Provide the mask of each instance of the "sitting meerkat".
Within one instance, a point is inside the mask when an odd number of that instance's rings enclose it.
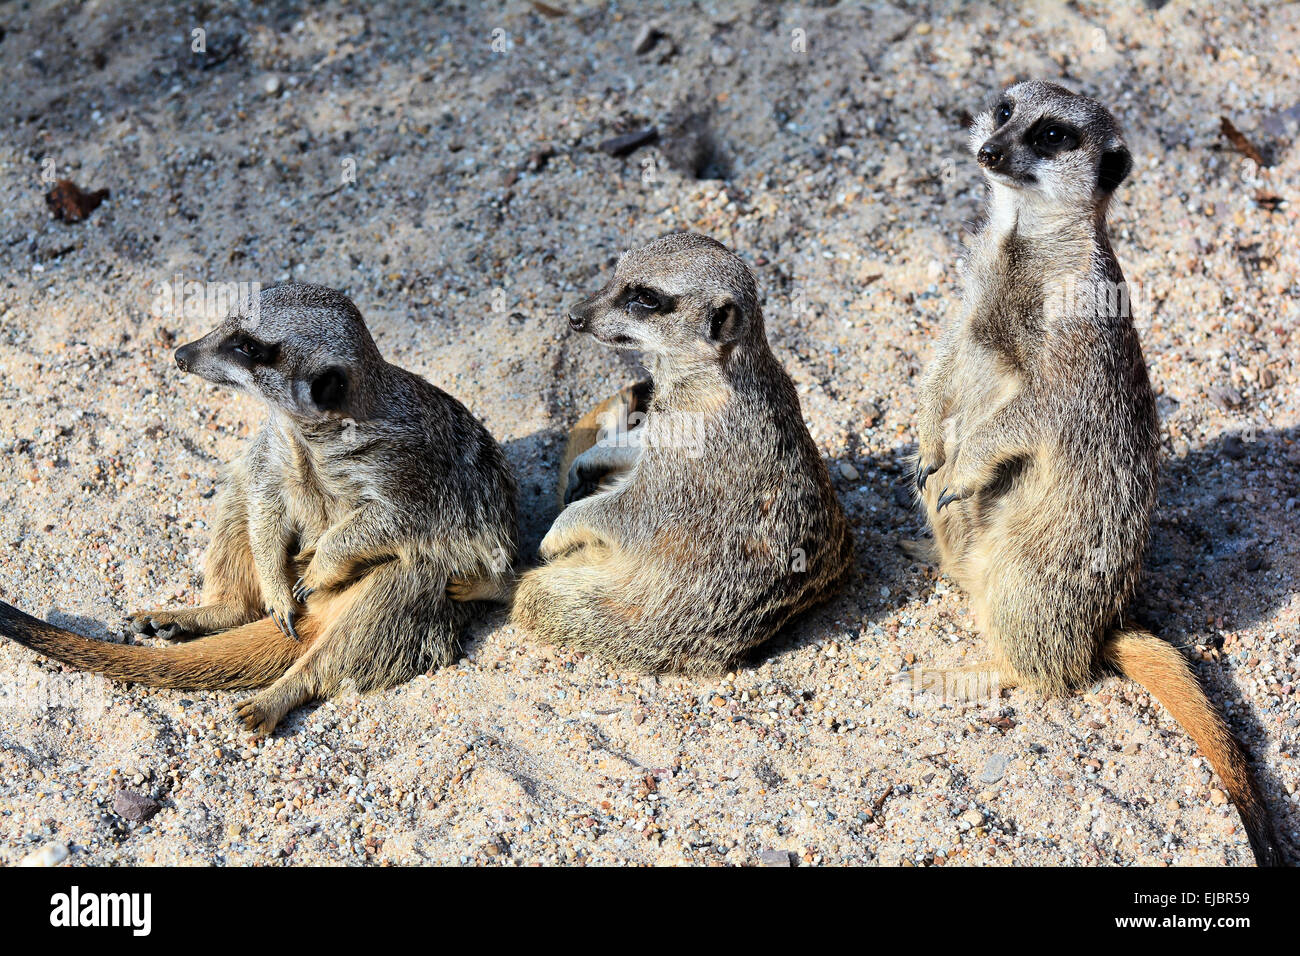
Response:
[[[361,692],[389,688],[452,660],[467,611],[445,597],[448,579],[454,574],[490,581],[511,577],[517,534],[515,481],[495,440],[458,401],[418,376],[384,361],[353,302],[337,291],[312,284],[286,284],[260,292],[201,339],[176,350],[179,368],[263,399],[272,413],[244,455],[231,466],[219,503],[200,606],[132,614],[134,631],[166,637],[211,635],[177,647],[118,645],[70,633],[0,603],[0,633],[48,657],[121,680],[162,687],[206,689],[269,686],[237,706],[248,729],[268,734],[293,707],[336,692],[349,677]]]
[[[919,451],[916,477],[942,568],[969,593],[979,629],[991,644],[1001,685],[1023,684],[1054,696],[1076,691],[1109,667],[1139,683],[1170,710],[1208,758],[1238,809],[1259,863],[1279,861],[1276,836],[1247,758],[1180,651],[1151,633],[1125,625],[1123,615],[1138,580],[1156,493],[1160,438],[1155,404],[1119,265],[1108,240],[1105,216],[1111,195],[1131,169],[1130,155],[1114,118],[1100,103],[1045,82],[1027,82],[1011,87],[972,124],[970,145],[990,185],[990,215],[969,248],[963,314],[946,328],[922,385],[918,413]]]
[[[649,357],[654,386],[635,385],[603,406],[621,415],[645,402],[644,422],[632,428],[596,428],[594,415],[585,416],[570,442],[571,466],[560,476],[572,500],[578,487],[584,495],[562,511],[540,545],[542,565],[521,577],[514,599],[512,621],[549,641],[597,654],[614,664],[642,670],[711,674],[721,673],[802,610],[826,598],[844,578],[852,561],[850,534],[825,466],[804,424],[795,387],[767,344],[754,278],[738,257],[709,237],[675,233],[623,255],[609,284],[570,310],[570,326],[614,347],[643,350]],[[603,431],[617,436],[581,450]]]

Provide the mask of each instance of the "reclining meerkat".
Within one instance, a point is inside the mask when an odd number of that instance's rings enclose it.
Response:
[[[211,635],[178,647],[122,645],[77,636],[0,603],[0,633],[48,657],[118,679],[162,687],[207,689],[269,686],[237,706],[248,729],[268,734],[290,710],[313,699],[334,694],[349,677],[360,691],[387,689],[452,659],[467,609],[446,599],[446,583],[453,573],[488,580],[509,577],[517,543],[515,480],[492,436],[458,401],[418,376],[384,361],[353,302],[337,291],[312,284],[276,286],[247,301],[211,333],[175,352],[179,368],[263,399],[272,414],[245,454],[232,465],[221,493],[200,606],[136,613],[130,619],[135,631],[167,637]]]
[[[852,565],[850,534],[825,466],[804,424],[794,385],[768,346],[753,276],[740,259],[710,237],[675,233],[624,255],[608,285],[570,310],[570,326],[614,347],[641,349],[649,356],[654,388],[635,386],[605,405],[624,411],[648,400],[643,424],[576,455],[569,470],[589,493],[563,510],[540,545],[542,566],[523,575],[515,595],[512,621],[548,641],[597,654],[613,664],[643,670],[719,674],[772,635],[795,614],[829,596]],[[569,452],[576,452],[599,431],[586,415],[586,436],[574,435]]]
[[[1269,817],[1245,754],[1178,649],[1150,633],[1124,625],[1123,614],[1138,581],[1156,494],[1160,438],[1155,404],[1121,272],[1108,240],[1106,214],[1111,194],[1132,168],[1130,155],[1115,120],[1100,103],[1044,82],[1027,82],[1009,88],[972,126],[970,143],[990,185],[990,215],[969,249],[963,314],[945,330],[922,384],[918,415],[919,450],[916,477],[942,568],[969,593],[979,628],[991,644],[1001,685],[1023,684],[1050,695],[1068,695],[1110,668],[1138,682],[1167,708],[1207,756],[1237,807],[1259,863],[1277,863],[1280,854]]]

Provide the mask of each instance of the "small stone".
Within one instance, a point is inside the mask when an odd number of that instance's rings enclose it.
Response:
[[[717,66],[724,67],[729,65],[735,60],[735,52],[731,47],[724,45],[713,46],[710,53],[710,57],[713,63]]]
[[[1209,795],[1211,803],[1216,806],[1224,806],[1227,802],[1227,797],[1224,791],[1217,788],[1212,788]]]
[[[50,867],[55,866],[67,859],[69,855],[68,847],[64,844],[55,842],[46,844],[24,857],[19,863],[19,867]]]
[[[851,481],[857,480],[860,476],[858,470],[851,464],[847,462],[843,462],[839,464],[839,471],[844,478]]]
[[[1010,760],[1004,755],[995,755],[988,758],[979,776],[980,783],[991,784],[1001,781]]]
[[[662,31],[653,25],[647,24],[640,31],[635,39],[633,49],[635,54],[640,55],[650,52],[665,35]]]
[[[960,816],[960,820],[973,828],[980,826],[984,823],[984,815],[978,810],[973,808],[966,811]]]
[[[160,804],[156,801],[137,792],[123,789],[114,796],[113,805],[114,812],[131,823],[143,823],[156,814],[160,808]]]
[[[762,866],[791,867],[791,855],[788,851],[772,850],[764,850],[760,852],[759,861]]]
[[[265,78],[263,85],[265,92],[270,95],[274,95],[279,92],[281,86],[281,82],[278,76],[271,75]]]
[[[1241,395],[1233,388],[1227,385],[1213,385],[1206,389],[1206,395],[1210,402],[1221,410],[1226,411],[1239,406],[1242,401]]]
[[[609,139],[601,143],[599,148],[608,155],[616,157],[626,156],[641,147],[655,142],[658,138],[659,132],[657,127],[653,126]]]

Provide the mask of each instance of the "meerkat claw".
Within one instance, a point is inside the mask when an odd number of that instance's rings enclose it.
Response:
[[[300,638],[297,634],[293,622],[293,616],[292,612],[287,612],[282,615],[279,612],[271,611],[270,616],[282,633],[294,640],[295,642],[299,642]]]
[[[937,471],[939,466],[935,465],[923,466],[918,461],[916,476],[915,480],[917,489],[923,492],[927,480],[930,475]]]
[[[308,598],[314,593],[315,589],[307,587],[304,583],[303,578],[300,577],[295,584],[292,591],[293,596],[299,603],[305,604]]]
[[[961,500],[969,497],[970,493],[965,491],[960,491],[949,493],[946,486],[941,492],[936,508],[936,513],[941,512],[945,506],[954,501]]]

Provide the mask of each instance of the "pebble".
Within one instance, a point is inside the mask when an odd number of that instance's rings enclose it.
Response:
[[[134,823],[143,823],[155,815],[160,810],[160,803],[138,792],[122,789],[115,794],[113,801],[114,812],[123,818]]]
[[[19,866],[24,867],[50,867],[58,865],[69,857],[69,850],[66,844],[54,842],[44,845],[26,856],[20,861]]]
[[[1004,755],[992,755],[987,760],[979,776],[979,781],[985,784],[992,784],[1001,780],[1009,764],[1009,758]]]
[[[839,464],[839,473],[846,479],[852,481],[857,480],[860,476],[859,471],[851,464],[847,462],[843,462]]]
[[[665,35],[661,30],[651,24],[645,24],[637,35],[633,47],[634,53],[641,55],[650,52]]]

